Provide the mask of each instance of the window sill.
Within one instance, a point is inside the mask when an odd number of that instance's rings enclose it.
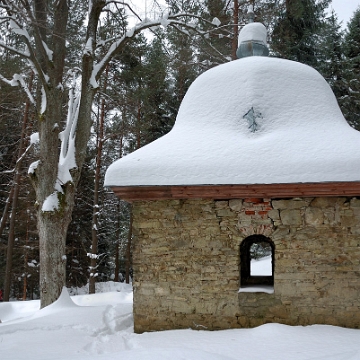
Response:
[[[274,292],[274,288],[273,286],[265,285],[251,285],[253,286],[249,286],[241,287],[238,292],[241,293],[264,293],[273,294]]]

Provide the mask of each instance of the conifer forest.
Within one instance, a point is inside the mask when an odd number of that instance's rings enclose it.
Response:
[[[144,1],[90,0],[0,0],[0,213],[0,285],[4,299],[41,299],[42,308],[56,300],[63,286],[80,287],[89,283],[89,293],[95,293],[95,283],[111,280],[129,282],[132,276],[131,259],[131,204],[118,199],[103,184],[105,171],[112,162],[157,139],[171,130],[184,95],[195,78],[208,69],[236,59],[238,33],[249,20],[249,9],[253,9],[254,21],[263,23],[267,27],[270,56],[293,60],[314,67],[330,85],[346,120],[355,129],[360,130],[360,6],[347,24],[341,24],[335,12],[330,10],[331,0],[153,0]]]

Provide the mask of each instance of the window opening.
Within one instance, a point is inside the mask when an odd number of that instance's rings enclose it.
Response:
[[[258,243],[253,243],[250,248],[250,276],[272,276],[272,248],[268,242],[263,241]]]
[[[240,266],[241,276],[240,292],[273,292],[274,278],[274,244],[270,239],[262,235],[252,235],[243,240],[240,246]]]

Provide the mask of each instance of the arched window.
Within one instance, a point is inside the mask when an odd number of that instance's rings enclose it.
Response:
[[[273,242],[268,238],[262,235],[252,235],[243,240],[240,246],[240,258],[241,280],[241,287],[258,286],[264,285],[267,286],[274,286],[274,252],[275,248]],[[260,267],[254,267],[261,262],[263,262]]]

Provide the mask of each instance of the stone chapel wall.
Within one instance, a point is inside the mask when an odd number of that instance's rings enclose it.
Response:
[[[139,201],[133,203],[134,228],[133,271],[135,332],[183,328],[206,329],[210,330],[257,326],[265,323],[274,322],[292,325],[329,324],[356,328],[360,326],[360,200],[353,198],[327,198],[266,199],[190,200]],[[238,293],[240,282],[240,244],[248,235],[261,234],[271,238],[275,247],[274,294],[258,293]]]

